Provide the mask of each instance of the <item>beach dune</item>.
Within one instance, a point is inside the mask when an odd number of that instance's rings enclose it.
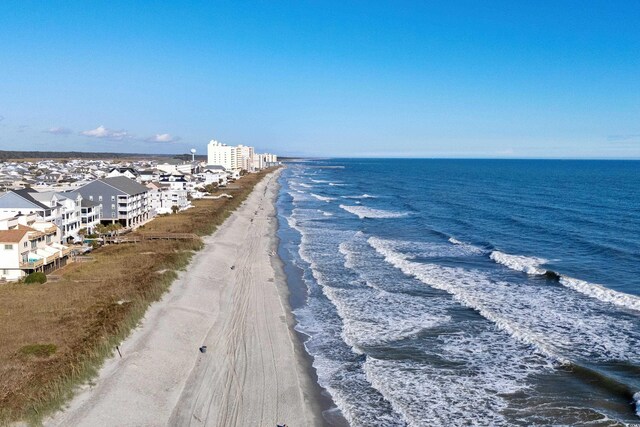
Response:
[[[205,238],[205,248],[195,255],[187,271],[182,273],[162,300],[150,307],[141,324],[120,347],[122,359],[117,354],[106,362],[93,386],[87,386],[72,400],[67,408],[46,421],[51,426],[86,426],[107,425],[130,426],[190,426],[272,426],[285,423],[289,426],[309,426],[322,424],[314,397],[314,386],[292,329],[292,316],[288,307],[286,282],[276,255],[276,237],[275,199],[277,192],[277,171],[264,178],[238,210],[212,235]],[[199,350],[201,346],[207,346],[205,353]]]

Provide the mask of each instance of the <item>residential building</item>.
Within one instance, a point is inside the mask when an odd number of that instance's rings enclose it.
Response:
[[[215,185],[226,186],[227,184],[228,175],[224,167],[217,165],[206,165],[203,171],[196,175],[196,176],[200,181],[202,185],[217,184]]]
[[[14,216],[6,215],[0,217],[0,280],[18,280],[35,271],[40,271],[46,274],[62,266],[66,265],[70,252],[69,248],[59,243],[61,236],[60,229],[53,223],[41,221],[37,214],[33,213],[28,215],[18,214]]]
[[[32,192],[28,193],[36,200],[51,207],[59,206],[60,210],[60,214],[59,219],[53,221],[61,228],[63,242],[70,242],[79,240],[78,232],[81,227],[81,206],[82,196],[78,193],[72,193],[68,192],[64,193],[52,191],[46,191],[44,192]]]
[[[26,189],[20,189],[18,190],[13,190],[0,194],[0,215],[8,215],[15,216],[21,214],[21,215],[36,214],[40,220],[53,223],[59,227],[62,225],[62,205],[58,204],[52,197],[47,204],[35,199],[32,195],[37,192]]]
[[[151,208],[148,199],[149,188],[123,176],[105,178],[93,181],[83,186],[76,190],[85,198],[93,202],[97,202],[102,204],[102,212],[101,223],[120,223],[123,227],[128,228],[135,226],[152,217]]]
[[[252,171],[255,169],[254,164],[254,147],[239,145],[237,148],[239,149],[241,156],[240,164],[240,168],[247,171]]]
[[[241,162],[242,154],[239,147],[231,146],[226,145],[212,139],[207,146],[208,158],[208,165],[217,165],[222,166],[228,171],[241,169]]]
[[[110,170],[106,177],[110,178],[113,177],[123,176],[133,180],[139,180],[140,174],[135,168],[129,167],[115,167]]]
[[[80,198],[79,214],[80,222],[79,229],[84,229],[86,234],[93,234],[97,225],[100,224],[102,213],[102,204],[99,202],[95,202],[81,197],[83,196],[77,191],[70,191],[63,194],[68,194],[70,198]]]

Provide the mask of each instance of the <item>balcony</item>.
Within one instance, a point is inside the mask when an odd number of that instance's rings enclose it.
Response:
[[[44,231],[45,234],[56,234],[57,232],[57,228],[56,226],[53,226],[46,228]]]
[[[20,264],[20,268],[23,269],[34,269],[43,265],[44,263],[44,258],[39,260],[27,262],[21,262]]]
[[[43,237],[45,236],[45,234],[39,231],[30,231],[28,235],[28,239],[29,241],[33,241]]]
[[[55,253],[49,256],[44,259],[44,264],[49,264],[53,262],[57,259],[60,258],[60,254],[59,253]]]

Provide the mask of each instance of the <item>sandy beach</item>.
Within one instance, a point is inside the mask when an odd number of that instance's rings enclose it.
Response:
[[[276,181],[279,171],[264,178],[238,210],[212,235],[205,238],[206,247],[196,254],[187,270],[182,273],[162,300],[151,306],[140,325],[120,346],[121,358],[117,352],[105,363],[93,385],[84,387],[64,410],[46,421],[48,426],[93,426],[106,425],[129,426],[201,426],[272,426],[285,423],[289,426],[322,425],[320,411],[314,396],[314,385],[292,327],[293,320],[287,301],[288,293],[284,275],[276,254],[276,221],[274,203],[278,187]],[[202,345],[208,346],[206,352],[198,351]]]

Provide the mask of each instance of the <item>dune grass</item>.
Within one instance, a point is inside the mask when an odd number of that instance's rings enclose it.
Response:
[[[73,263],[56,272],[60,279],[36,286],[17,283],[0,285],[0,426],[16,421],[25,421],[30,424],[40,424],[44,416],[61,407],[71,397],[75,387],[92,379],[105,359],[113,354],[115,348],[136,326],[150,304],[160,298],[177,276],[176,272],[186,267],[195,251],[202,249],[201,240],[162,240],[128,244],[106,246],[93,252],[91,262]],[[233,195],[233,199],[203,200],[194,201],[194,207],[174,215],[157,218],[143,227],[140,232],[162,232],[195,233],[202,236],[212,233],[244,200],[256,184],[269,170],[243,177],[230,189],[222,191]]]

